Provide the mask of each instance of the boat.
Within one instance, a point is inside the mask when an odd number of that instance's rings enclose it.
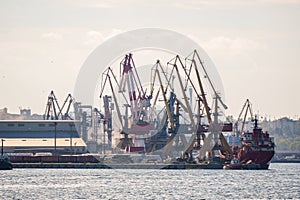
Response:
[[[0,170],[12,170],[13,168],[13,166],[8,157],[4,156],[1,155],[0,160]]]
[[[268,169],[270,162],[273,157],[275,153],[274,148],[275,148],[275,144],[272,138],[270,138],[269,133],[263,131],[262,128],[258,127],[258,121],[257,116],[255,116],[254,123],[254,127],[252,131],[247,131],[242,133],[241,136],[241,145],[238,150],[237,157],[240,162],[243,163],[243,168],[248,169]]]
[[[240,113],[237,121],[234,126],[235,128],[235,134],[231,137],[232,141],[232,146],[233,158],[235,157],[242,164],[241,169],[268,169],[271,161],[275,153],[275,147],[274,138],[271,138],[268,132],[264,132],[261,127],[259,127],[258,123],[258,119],[257,115],[253,116],[252,105],[248,99],[247,99]],[[251,125],[249,128],[249,124],[246,124],[247,113],[251,114]],[[244,115],[242,123],[241,129],[239,129],[238,124],[243,113],[244,111]],[[244,131],[245,126],[248,126],[247,130]]]
[[[13,168],[13,166],[10,161],[7,155],[6,157],[3,152],[3,144],[4,140],[2,138],[1,140],[2,144],[1,149],[0,164],[0,170],[12,170]]]
[[[238,170],[243,169],[243,165],[242,164],[238,158],[234,157],[230,162],[230,163],[225,164],[223,168],[223,169]]]

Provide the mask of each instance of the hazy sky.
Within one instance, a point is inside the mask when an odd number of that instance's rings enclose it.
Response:
[[[0,0],[0,6],[0,108],[8,107],[9,112],[19,112],[19,107],[31,108],[34,113],[44,113],[47,97],[51,90],[54,90],[58,98],[63,101],[67,94],[73,92],[75,81],[81,66],[90,53],[106,39],[122,32],[140,28],[151,27],[169,29],[186,35],[200,44],[208,54],[215,64],[223,81],[227,104],[229,108],[227,114],[237,115],[247,97],[252,101],[255,112],[259,112],[260,116],[277,117],[289,116],[293,118],[300,115],[300,68],[299,64],[300,52],[300,0],[260,0],[246,1],[230,0],[226,1],[216,0],[167,0],[163,1],[153,0],[149,1],[137,0],[120,1],[116,0],[14,0]]]

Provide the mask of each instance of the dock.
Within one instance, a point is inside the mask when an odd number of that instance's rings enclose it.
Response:
[[[61,168],[64,169],[168,169],[172,170],[197,169],[223,169],[223,165],[217,164],[199,164],[177,163],[136,163],[121,164],[112,163],[114,164],[92,163],[13,163],[13,167],[16,168],[49,168],[49,169],[53,168],[57,169]]]

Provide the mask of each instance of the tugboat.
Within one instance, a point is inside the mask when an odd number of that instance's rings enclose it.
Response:
[[[8,157],[4,155],[3,150],[3,144],[4,140],[2,138],[1,140],[2,144],[1,149],[0,164],[0,170],[12,170],[13,168],[13,166]]]
[[[242,164],[238,158],[234,157],[231,161],[230,163],[224,165],[223,169],[237,170],[241,170],[243,165]]]

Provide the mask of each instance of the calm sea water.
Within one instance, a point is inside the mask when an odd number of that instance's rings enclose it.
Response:
[[[11,171],[0,171],[0,199],[91,199],[300,199],[300,164],[271,164],[270,169],[261,171],[207,170],[138,170],[94,169],[15,169]]]

